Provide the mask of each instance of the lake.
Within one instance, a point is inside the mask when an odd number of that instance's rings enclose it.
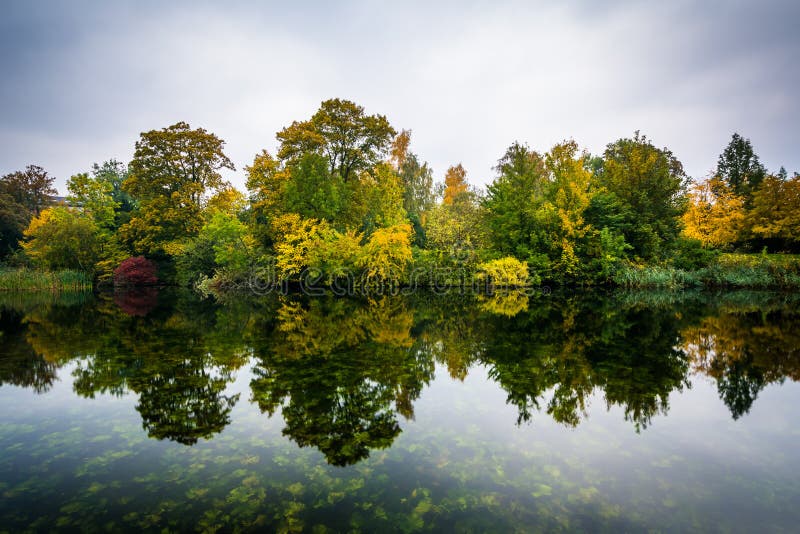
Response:
[[[233,295],[219,303],[182,291],[149,289],[138,292],[76,295],[0,294],[0,531],[383,531],[692,531],[775,532],[796,530],[800,515],[800,295],[757,292],[587,292],[475,295],[425,293],[357,298],[287,295]]]

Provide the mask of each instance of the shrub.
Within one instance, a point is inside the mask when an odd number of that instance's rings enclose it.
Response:
[[[412,261],[411,237],[412,227],[406,223],[385,228],[376,229],[362,248],[362,251],[355,264],[362,269],[362,280],[368,285],[379,283],[399,283],[405,281],[409,265]]]
[[[141,256],[136,257],[131,257],[123,261],[114,272],[113,278],[115,286],[141,286],[154,285],[158,283],[157,270],[155,263]]]
[[[624,235],[612,231],[607,227],[603,227],[601,231],[591,238],[588,256],[584,270],[585,276],[583,280],[593,282],[606,283],[611,280],[624,263],[627,253],[632,247],[625,242]]]
[[[681,238],[676,241],[676,244],[671,262],[675,268],[685,270],[695,270],[704,268],[714,263],[720,254],[718,250],[710,248],[705,248],[700,240],[688,238]]]
[[[527,263],[510,256],[480,264],[478,276],[480,280],[486,280],[491,284],[500,287],[519,287],[528,285],[531,282]]]
[[[310,271],[316,276],[321,276],[328,285],[332,284],[335,279],[353,276],[357,270],[356,265],[362,252],[361,241],[362,235],[354,231],[348,231],[344,233],[331,231],[321,234],[315,245],[308,253]]]

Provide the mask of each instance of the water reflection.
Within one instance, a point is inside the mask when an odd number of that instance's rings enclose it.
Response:
[[[223,305],[198,300],[192,293],[150,291],[144,294],[119,294],[75,298],[0,296],[0,385],[10,384],[46,393],[58,378],[60,368],[71,364],[74,393],[83,396],[135,394],[143,428],[150,437],[191,445],[220,433],[231,421],[232,411],[241,398],[228,390],[240,368],[251,367],[250,398],[266,417],[282,416],[284,434],[300,446],[317,448],[331,465],[351,465],[368,457],[373,450],[389,447],[401,433],[401,422],[414,418],[414,404],[433,378],[436,364],[443,366],[454,379],[464,380],[475,366],[483,366],[517,411],[517,424],[532,424],[544,414],[565,425],[574,427],[587,417],[587,399],[599,390],[609,407],[619,405],[636,432],[647,428],[658,414],[668,414],[670,394],[691,386],[692,378],[700,374],[716,382],[720,398],[735,420],[747,413],[767,384],[800,379],[800,328],[796,297],[769,293],[710,295],[706,293],[632,293],[529,296],[510,293],[478,298],[421,294],[372,300],[278,296],[249,300],[241,297]]]
[[[29,388],[38,393],[44,393],[49,390],[57,379],[58,366],[52,362],[48,361],[35,351],[26,338],[26,326],[24,322],[25,314],[17,309],[3,307],[0,311],[0,345],[2,349],[0,353],[0,386],[6,384]]]
[[[416,349],[412,335],[413,315],[403,300],[387,299],[362,305],[356,301],[340,299],[315,299],[303,303],[284,299],[276,314],[276,328],[256,350],[255,378],[251,384],[254,399],[262,411],[272,416],[280,406],[285,424],[284,433],[300,445],[317,447],[332,465],[349,465],[367,457],[371,449],[387,448],[401,432],[396,415],[413,418],[413,404],[433,375],[433,361],[426,352]]]
[[[800,380],[800,331],[797,324],[796,303],[777,299],[771,301],[745,300],[739,298],[737,302],[722,306],[717,315],[707,316],[682,332],[683,349],[690,357],[695,370],[711,377],[716,381],[719,394],[736,419],[749,412],[760,391],[772,383],[781,383],[787,378],[795,381]]]

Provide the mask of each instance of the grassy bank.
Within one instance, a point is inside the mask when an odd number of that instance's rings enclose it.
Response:
[[[0,271],[0,291],[36,290],[41,291],[86,291],[92,289],[92,281],[84,272],[67,270],[51,272],[23,269],[5,269]]]
[[[800,289],[800,256],[781,254],[723,254],[716,261],[704,268],[693,270],[687,270],[666,266],[643,266],[627,265],[620,268],[615,274],[613,280],[616,285],[627,288],[648,288],[677,289],[689,287],[740,288]]]
[[[629,264],[618,267],[612,279],[613,285],[624,288],[641,289],[663,289],[670,290],[688,288],[775,289],[800,290],[800,255],[776,254],[722,254],[706,267],[688,270],[666,265],[654,265],[644,266]],[[92,280],[84,272],[67,270],[52,272],[24,269],[0,269],[0,291],[87,291],[92,289]]]

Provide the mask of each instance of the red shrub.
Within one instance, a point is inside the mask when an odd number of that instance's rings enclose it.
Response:
[[[113,274],[114,286],[139,286],[154,285],[158,283],[158,279],[156,274],[157,268],[154,262],[143,257],[131,257],[123,261],[115,270]]]

